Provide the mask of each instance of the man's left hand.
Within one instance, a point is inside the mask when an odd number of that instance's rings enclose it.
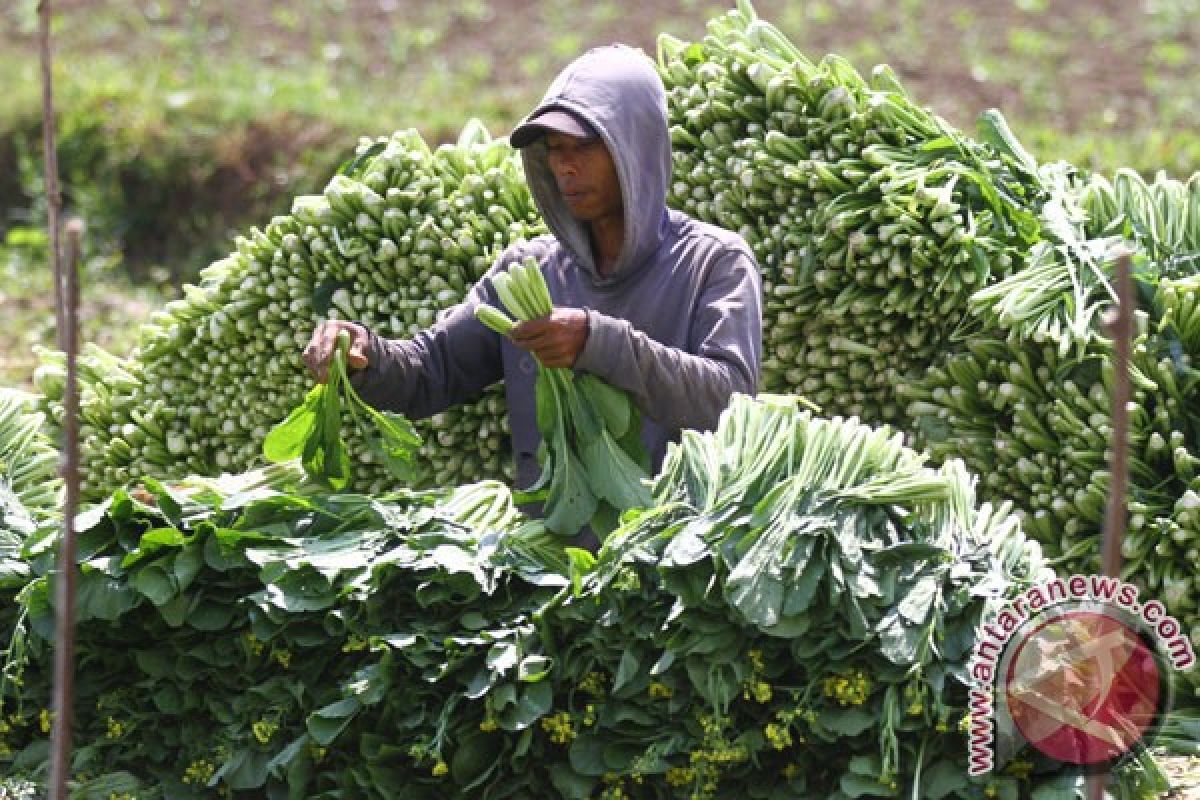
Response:
[[[580,309],[555,307],[549,315],[520,323],[509,333],[514,344],[533,353],[544,367],[572,367],[586,342],[588,334],[588,321],[586,312]]]

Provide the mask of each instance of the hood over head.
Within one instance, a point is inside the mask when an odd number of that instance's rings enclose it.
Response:
[[[539,136],[521,150],[527,181],[536,203],[550,229],[598,285],[618,283],[644,266],[660,245],[667,225],[666,193],[673,166],[664,87],[653,62],[640,50],[620,44],[591,49],[566,67],[553,82],[540,103],[522,124],[527,125],[553,109],[565,110],[587,122],[602,139],[614,161],[621,188],[624,210],[624,241],[610,277],[599,277],[585,225],[575,219],[563,200],[547,162],[544,140]],[[529,128],[517,127],[513,138],[519,143],[530,142]]]

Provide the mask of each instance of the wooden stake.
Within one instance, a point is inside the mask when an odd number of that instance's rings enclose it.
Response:
[[[38,8],[39,18],[39,36],[41,63],[43,113],[42,114],[44,164],[44,188],[46,196],[49,249],[55,276],[55,298],[57,345],[60,351],[66,351],[65,288],[60,268],[61,247],[59,218],[62,204],[56,148],[56,120],[54,110],[52,84],[52,56],[50,42],[50,0],[40,0]]]
[[[67,255],[65,269],[61,250],[59,218],[62,202],[58,179],[55,117],[52,82],[52,56],[50,44],[51,10],[49,0],[41,0],[38,7],[43,109],[44,172],[49,234],[49,250],[54,276],[57,345],[66,355],[65,408],[62,475],[65,484],[64,523],[56,577],[56,642],[54,663],[53,722],[50,758],[49,797],[53,800],[66,800],[70,764],[73,699],[74,625],[76,554],[74,519],[79,498],[78,391],[76,366],[79,334],[78,317],[79,297],[78,266],[83,229],[82,223],[74,219],[67,227]]]
[[[1131,396],[1130,364],[1133,332],[1134,292],[1129,254],[1122,254],[1118,259],[1116,267],[1117,309],[1107,326],[1114,341],[1114,379],[1112,419],[1112,451],[1110,492],[1106,508],[1102,552],[1102,568],[1105,575],[1119,578],[1122,562],[1122,545],[1127,523],[1128,441],[1128,406]],[[1088,800],[1103,800],[1108,776],[1104,771],[1088,776]]]
[[[78,272],[83,226],[81,220],[73,219],[66,224],[66,246],[65,306],[66,372],[64,406],[64,441],[62,475],[65,486],[63,513],[63,528],[56,573],[56,643],[54,665],[54,715],[50,771],[50,799],[61,800],[68,798],[67,781],[70,772],[71,730],[73,722],[74,637],[74,612],[76,600],[76,532],[74,523],[80,495],[79,462],[79,398],[77,374],[79,301],[80,295]]]

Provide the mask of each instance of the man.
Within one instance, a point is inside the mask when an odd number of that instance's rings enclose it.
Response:
[[[308,367],[323,381],[338,330],[350,330],[349,365],[360,371],[351,379],[366,402],[416,418],[432,415],[453,404],[473,399],[496,380],[504,379],[519,487],[529,487],[539,474],[534,388],[537,363],[589,372],[631,393],[643,417],[642,438],[655,470],[682,428],[712,429],[733,392],[755,392],[761,357],[761,281],[752,253],[740,236],[668,209],[665,204],[672,163],[664,87],[652,63],[641,51],[619,45],[593,49],[568,66],[556,79],[537,108],[509,138],[520,149],[530,190],[552,234],[512,245],[459,306],[450,309],[435,325],[407,340],[386,340],[351,322],[327,321],[318,327],[303,354]],[[549,316],[519,324],[507,340],[478,323],[472,309],[483,301],[501,307],[487,277],[532,255],[539,262],[556,308]]]

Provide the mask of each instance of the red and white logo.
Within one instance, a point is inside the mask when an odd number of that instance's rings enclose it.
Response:
[[[1114,577],[1075,575],[1029,586],[982,623],[969,665],[968,774],[978,776],[993,771],[1029,748],[1063,764],[1104,770],[1145,746],[1164,720],[1170,705],[1171,672],[1193,669],[1197,660],[1188,636],[1159,600],[1140,601],[1138,588]]]
[[[1134,629],[1105,611],[1076,610],[1047,618],[1014,643],[1012,657],[1005,672],[1003,686],[1009,717],[1023,739],[1043,754],[1063,763],[1086,766],[1107,764],[1131,751],[1153,728],[1163,712],[1164,675],[1154,651]]]

